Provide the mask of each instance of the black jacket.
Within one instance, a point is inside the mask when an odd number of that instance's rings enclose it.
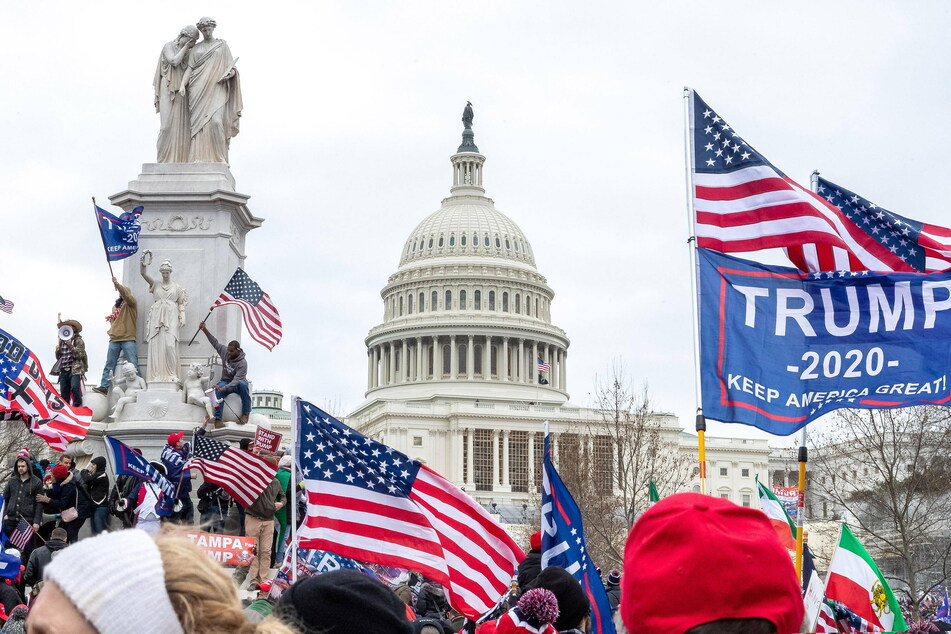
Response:
[[[76,507],[79,513],[79,518],[83,519],[91,517],[91,504],[82,487],[78,485],[74,475],[62,483],[54,484],[48,494],[51,499],[47,511],[53,513],[60,513],[71,508]]]
[[[41,480],[31,473],[28,480],[24,481],[16,474],[7,482],[3,492],[3,497],[6,503],[6,515],[9,522],[16,523],[21,515],[30,523],[42,524],[43,504],[36,501],[36,495],[44,492]]]
[[[95,508],[108,505],[110,484],[108,476],[106,472],[98,472],[94,475],[91,475],[88,470],[82,470],[79,475],[84,494],[88,497],[90,508]]]
[[[32,586],[43,579],[43,571],[52,559],[55,553],[67,547],[67,542],[57,539],[50,539],[42,546],[36,549],[31,553],[23,578],[24,585]]]
[[[12,585],[3,580],[0,580],[0,604],[2,604],[7,615],[9,615],[13,609],[17,605],[25,603],[19,591]]]
[[[517,581],[520,591],[523,591],[530,582],[536,578],[541,571],[541,551],[537,550],[530,550],[523,561],[518,565],[517,572]]]
[[[616,611],[619,605],[621,594],[621,587],[618,585],[606,585],[606,593],[611,606],[612,612]]]

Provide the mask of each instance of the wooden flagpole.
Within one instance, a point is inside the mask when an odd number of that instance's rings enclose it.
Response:
[[[706,473],[705,438],[706,424],[702,406],[699,332],[699,306],[698,297],[696,239],[693,174],[694,156],[693,138],[692,137],[693,91],[685,86],[683,95],[684,99],[685,147],[685,164],[688,224],[690,232],[687,242],[690,260],[691,301],[693,314],[692,327],[692,334],[694,353],[694,370],[696,413],[695,429],[697,433],[699,473],[701,493],[706,494]]]

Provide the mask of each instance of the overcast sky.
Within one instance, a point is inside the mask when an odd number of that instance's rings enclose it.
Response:
[[[365,334],[382,320],[380,290],[397,266],[404,242],[418,222],[438,208],[451,183],[449,157],[460,143],[462,107],[474,102],[476,142],[484,155],[487,195],[524,230],[533,247],[539,269],[554,290],[553,321],[571,337],[568,384],[572,402],[588,406],[595,376],[621,357],[635,383],[648,382],[655,407],[693,425],[694,395],[685,190],[682,88],[690,85],[751,144],[788,175],[806,185],[812,169],[903,216],[951,226],[946,195],[949,97],[948,2],[509,2],[229,2],[57,2],[5,3],[1,9],[0,192],[2,202],[0,295],[17,303],[13,315],[0,314],[0,323],[51,365],[57,310],[84,323],[93,381],[104,363],[106,316],[115,297],[89,202],[124,190],[154,156],[158,117],[153,108],[152,79],[160,49],[185,25],[211,15],[239,63],[245,105],[239,135],[231,142],[231,169],[254,214],[267,220],[248,236],[246,269],[279,306],[285,326],[284,340],[272,353],[248,340],[250,376],[258,388],[271,387],[349,412],[363,400],[366,378]],[[750,435],[749,428],[711,423],[710,435]]]

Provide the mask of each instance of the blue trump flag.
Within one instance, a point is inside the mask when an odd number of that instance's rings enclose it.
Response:
[[[717,421],[748,424],[778,435],[789,435],[821,415],[838,408],[882,409],[920,405],[950,405],[951,401],[947,375],[951,366],[951,271],[930,274],[858,271],[833,271],[806,273],[790,268],[765,265],[698,248],[700,295],[702,402],[704,415]]]
[[[546,431],[544,443],[542,507],[542,552],[541,567],[557,566],[566,569],[581,585],[590,602],[591,612],[591,632],[597,634],[615,634],[611,606],[596,567],[588,554],[580,510],[552,464],[550,439],[546,424]]]
[[[108,448],[112,456],[116,475],[131,475],[152,482],[158,486],[168,499],[174,500],[176,496],[175,488],[169,480],[164,476],[142,456],[120,441],[108,436],[104,436]]]
[[[144,208],[140,205],[132,210],[117,217],[104,210],[96,205],[95,209],[97,220],[108,261],[117,261],[131,256],[138,251],[138,240],[141,227],[139,220]]]

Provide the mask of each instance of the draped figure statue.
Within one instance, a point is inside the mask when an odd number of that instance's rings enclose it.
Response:
[[[227,163],[230,139],[238,134],[242,103],[239,76],[230,49],[224,40],[214,38],[213,34],[216,24],[211,18],[204,17],[198,22],[197,27],[204,37],[190,51],[180,90],[187,98],[190,121],[190,141],[189,162]]]
[[[189,121],[187,99],[179,91],[186,66],[188,53],[195,44],[199,33],[195,26],[189,25],[182,29],[176,39],[165,44],[159,58],[153,83],[154,87],[154,103],[156,110],[160,115],[160,129],[157,144],[157,162],[162,163],[188,162],[191,131]]]
[[[145,339],[147,343],[147,360],[146,377],[148,382],[180,382],[181,367],[179,351],[180,330],[185,324],[185,310],[187,303],[187,295],[185,289],[171,280],[172,268],[170,260],[164,260],[159,267],[162,279],[158,281],[151,278],[147,272],[146,255],[152,256],[147,250],[140,261],[140,273],[148,284],[154,300],[149,310],[146,328]]]

